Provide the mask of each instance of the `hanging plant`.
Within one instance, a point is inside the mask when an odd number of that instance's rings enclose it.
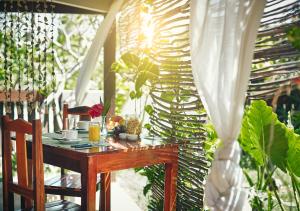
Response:
[[[44,0],[44,16],[43,21],[44,19],[44,25],[43,36],[44,38],[43,43],[44,47],[43,52],[43,71],[42,71],[44,75],[43,76],[43,87],[47,87],[47,46],[48,48],[47,43],[47,29],[49,25],[47,15],[47,4],[46,0]]]
[[[8,2],[4,1],[4,41],[3,39],[4,47],[4,84],[5,98],[8,99],[8,45],[7,30],[8,20],[7,7],[7,3]],[[7,110],[7,104],[5,101],[5,106]]]
[[[20,14],[21,2],[19,1],[17,1],[17,21],[16,25],[17,31],[17,51],[16,49],[17,58],[18,74],[17,78],[18,90],[18,95],[17,112],[18,116],[21,115],[22,111],[21,104],[21,92],[22,84],[21,86],[22,80],[22,75],[21,66],[22,62],[21,53],[21,27]]]

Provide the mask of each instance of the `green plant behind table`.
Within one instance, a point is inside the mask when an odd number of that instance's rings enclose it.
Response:
[[[294,27],[292,27],[287,30],[287,36],[288,40],[292,45],[295,48],[299,50],[300,50],[300,27],[296,26]]]
[[[129,78],[129,80],[133,81],[135,85],[135,89],[130,92],[130,98],[133,99],[137,99],[141,97],[143,93],[142,92],[142,87],[148,83],[152,84],[151,83],[158,78],[159,71],[159,67],[153,63],[150,59],[145,53],[141,53],[137,54],[131,52],[127,52],[122,55],[119,60],[115,62],[112,66],[112,70],[116,72],[117,73],[121,73],[125,75]]]
[[[148,96],[151,85],[157,80],[159,73],[159,67],[151,61],[150,57],[149,57],[145,52],[141,51],[137,53],[131,52],[124,53],[119,60],[112,64],[112,70],[122,76],[121,78],[125,78],[130,82],[134,83],[134,89],[132,90],[127,89],[130,99],[135,100],[135,107],[136,105],[136,101],[142,97],[142,95]],[[117,95],[117,99],[125,100],[124,97],[124,93],[120,94],[122,95]]]
[[[290,177],[292,186],[294,203],[296,204],[297,210],[299,210],[300,185],[299,184],[300,170],[299,166],[300,162],[300,136],[296,134],[284,124],[277,119],[277,115],[273,112],[271,107],[267,106],[264,101],[253,101],[251,105],[246,108],[243,120],[239,141],[242,148],[246,153],[248,153],[255,162],[257,173],[257,178],[256,182],[246,169],[243,170],[250,186],[254,189],[256,193],[252,201],[252,207],[259,210],[263,210],[264,204],[261,194],[264,193],[266,197],[268,209],[279,206],[281,210],[284,210],[284,204],[277,186],[274,174],[280,169],[282,174],[286,177]],[[276,198],[277,204],[274,203],[273,198]]]

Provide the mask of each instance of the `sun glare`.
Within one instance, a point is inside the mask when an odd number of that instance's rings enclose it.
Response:
[[[150,48],[152,47],[154,36],[154,26],[153,19],[150,8],[147,12],[142,12],[141,16],[142,20],[141,30],[142,36],[142,43],[143,47]]]

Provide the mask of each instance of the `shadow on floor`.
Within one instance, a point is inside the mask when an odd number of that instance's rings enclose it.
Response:
[[[114,211],[121,211],[119,210],[128,211],[142,211],[124,189],[120,186],[118,182],[114,182],[113,181],[112,186],[111,195],[112,193],[111,210]],[[0,184],[0,210],[3,210],[3,200],[2,181]],[[20,197],[17,195],[15,195],[15,209],[20,209]],[[68,197],[65,198],[68,200],[80,204],[80,198]],[[47,199],[49,201],[57,200],[60,198],[57,196],[49,195]],[[96,208],[100,207],[99,206],[99,190],[97,193],[97,199]]]

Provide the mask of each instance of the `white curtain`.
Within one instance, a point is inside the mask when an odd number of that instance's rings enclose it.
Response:
[[[101,25],[99,27],[97,31],[94,39],[85,57],[79,72],[79,78],[78,76],[75,92],[75,96],[76,102],[79,106],[83,101],[85,96],[86,90],[87,92],[89,82],[92,74],[95,69],[102,48],[108,35],[112,25],[124,1],[125,0],[115,0],[112,4],[109,11]]]
[[[192,62],[192,68],[195,84],[202,101],[217,132],[219,137],[224,143],[216,153],[210,172],[206,181],[205,192],[205,203],[211,210],[226,211],[232,211],[251,210],[247,198],[248,195],[246,190],[242,188],[243,178],[242,170],[239,166],[240,154],[239,144],[236,140],[238,136],[242,120],[246,89],[247,89],[253,55],[255,40],[265,4],[265,0],[191,0],[191,7],[190,39]]]

